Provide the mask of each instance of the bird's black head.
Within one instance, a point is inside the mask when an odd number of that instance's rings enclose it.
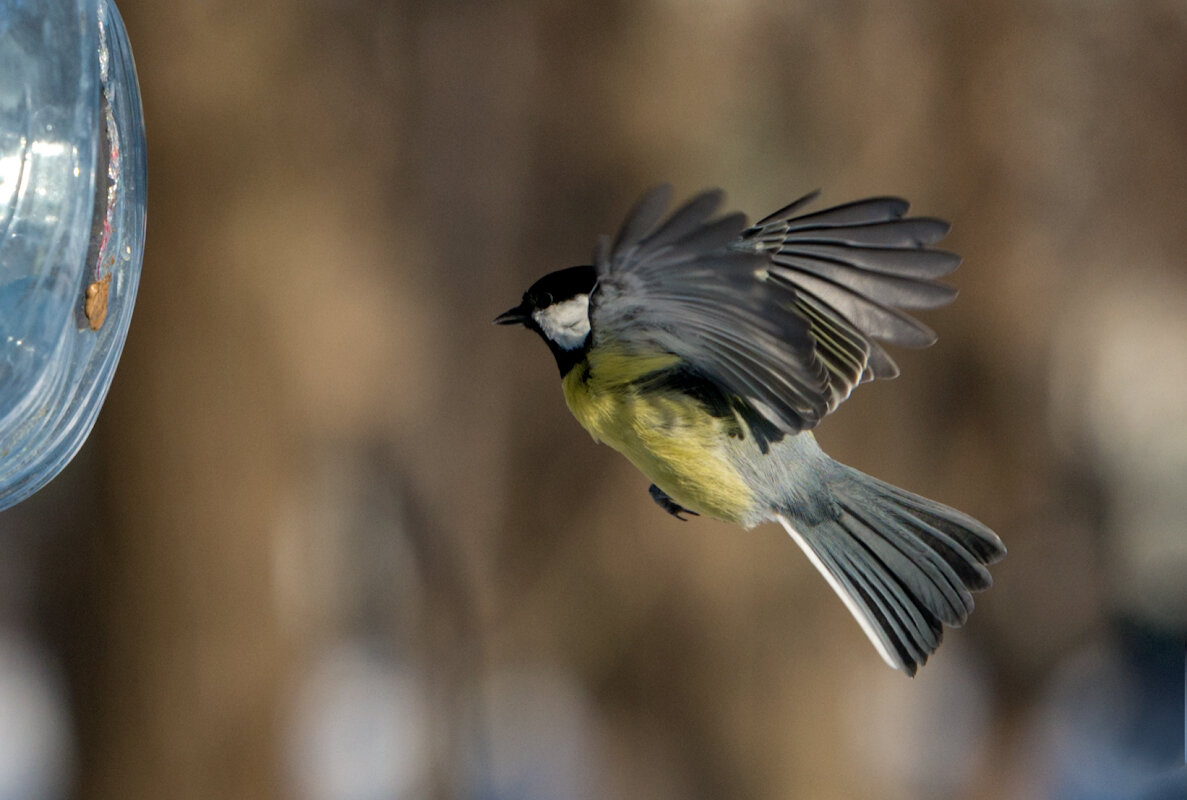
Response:
[[[555,357],[562,376],[583,358],[588,347],[590,334],[589,299],[597,280],[596,269],[587,265],[567,268],[549,274],[538,280],[525,292],[521,303],[500,315],[493,321],[497,324],[521,324],[539,334],[549,346]]]

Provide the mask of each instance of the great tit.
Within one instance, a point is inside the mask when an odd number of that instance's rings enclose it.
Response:
[[[938,219],[905,216],[909,203],[889,196],[867,199],[803,214],[814,192],[749,226],[744,214],[717,215],[723,192],[706,190],[664,218],[673,190],[663,185],[642,196],[614,239],[599,237],[591,264],[553,271],[530,286],[518,305],[495,318],[497,324],[520,324],[542,336],[559,366],[565,400],[577,420],[595,438],[622,453],[651,480],[650,495],[667,513],[709,516],[749,528],[769,519],[780,523],[844,602],[887,665],[913,676],[940,644],[943,625],[961,626],[975,606],[971,593],[992,585],[987,567],[1006,552],[996,533],[969,516],[861,473],[826,456],[810,431],[862,382],[897,376],[898,368],[878,341],[916,348],[933,344],[936,334],[898,308],[934,308],[952,301],[956,290],[933,280],[957,268],[960,256],[930,247],[946,235],[950,225]]]

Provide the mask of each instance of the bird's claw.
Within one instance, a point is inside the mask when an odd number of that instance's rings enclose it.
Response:
[[[686,513],[696,517],[700,515],[696,512],[683,507],[670,498],[666,493],[653,483],[649,488],[649,492],[653,500],[663,509],[673,516],[682,521],[687,521],[686,517],[681,516],[682,513]]]

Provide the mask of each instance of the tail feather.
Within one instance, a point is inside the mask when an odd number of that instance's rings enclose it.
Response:
[[[847,606],[886,663],[913,676],[941,643],[943,626],[960,627],[974,608],[972,593],[989,587],[993,581],[985,565],[998,561],[1006,552],[999,538],[984,525],[961,512],[877,480],[838,463],[835,479],[829,482],[835,513],[823,519],[797,515],[794,508],[782,509],[776,517]]]

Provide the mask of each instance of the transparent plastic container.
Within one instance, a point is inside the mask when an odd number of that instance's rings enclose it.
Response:
[[[142,260],[145,222],[146,168],[143,120],[135,69],[122,20],[110,0],[0,0],[0,510],[26,498],[55,476],[79,450],[91,430],[111,382],[128,331]]]

